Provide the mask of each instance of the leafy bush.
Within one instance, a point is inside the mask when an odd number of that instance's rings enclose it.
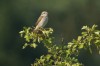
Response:
[[[29,28],[25,27],[24,26],[23,31],[20,31],[21,38],[22,37],[24,37],[26,41],[26,42],[23,47],[23,49],[28,46],[35,48],[39,45],[37,44],[43,43],[46,48],[48,49],[48,53],[47,55],[43,55],[38,59],[36,59],[34,63],[30,65],[35,66],[84,66],[84,64],[82,64],[82,63],[78,61],[78,57],[81,51],[81,50],[85,49],[83,50],[89,50],[92,55],[92,50],[94,46],[100,55],[100,30],[98,30],[96,29],[97,25],[93,25],[91,28],[87,26],[83,26],[82,30],[84,31],[82,33],[80,37],[79,35],[77,39],[73,39],[71,42],[67,43],[64,43],[62,40],[62,44],[54,44],[54,37],[52,36],[53,32],[53,29],[52,28],[48,28],[44,29],[45,28],[40,28],[39,30],[35,31],[34,32],[32,27],[27,27]]]

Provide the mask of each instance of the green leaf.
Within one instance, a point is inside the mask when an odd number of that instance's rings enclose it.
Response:
[[[89,46],[89,50],[92,55],[92,50]]]
[[[100,55],[100,51],[99,49],[99,53]]]
[[[93,30],[98,26],[94,24],[92,27]]]
[[[87,26],[83,26],[82,29],[87,29],[88,27]]]
[[[96,35],[100,35],[100,31],[96,31],[98,32],[95,32]]]
[[[28,43],[29,42],[30,42],[29,36],[28,35],[24,35],[26,36],[24,37]]]
[[[32,46],[30,47],[36,48],[37,46],[38,45],[34,43],[29,45]]]
[[[48,54],[46,57],[47,57],[47,59],[48,61],[51,57],[52,56]]]
[[[28,45],[26,42],[22,48],[23,49],[25,49]]]
[[[84,47],[84,45],[82,43],[79,45],[79,49],[85,48]]]
[[[76,40],[80,41],[82,38],[82,36],[78,36],[78,39]]]
[[[58,48],[60,47],[56,47],[56,50],[60,49]]]

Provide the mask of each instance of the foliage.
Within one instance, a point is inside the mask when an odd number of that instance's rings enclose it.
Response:
[[[46,29],[40,28],[39,30],[35,31],[31,30],[34,28],[28,27],[29,28],[24,27],[23,31],[20,31],[21,38],[22,37],[24,37],[26,41],[26,42],[23,47],[23,49],[27,46],[32,46],[30,47],[36,48],[38,45],[39,44],[43,43],[44,45],[48,50],[48,54],[47,55],[43,55],[39,58],[41,59],[36,59],[36,61],[31,65],[36,66],[84,66],[84,64],[82,64],[82,63],[78,61],[78,57],[81,51],[81,50],[85,49],[83,50],[89,50],[92,55],[92,50],[94,46],[99,53],[100,55],[100,30],[98,30],[96,29],[97,25],[93,25],[91,28],[87,26],[83,26],[82,30],[84,30],[81,35],[80,37],[79,35],[77,39],[73,39],[72,41],[67,44],[67,43],[62,42],[62,44],[54,44],[54,37],[52,36],[53,30],[52,28],[48,28]]]
[[[26,42],[23,47],[23,49],[28,46],[35,48],[36,48],[39,43],[41,42],[45,44],[45,45],[48,44],[50,46],[52,39],[51,37],[50,37],[53,31],[51,28],[50,28],[45,29],[41,28],[37,31],[35,31],[30,27],[26,28],[28,27],[24,27],[23,29],[24,30],[19,32],[22,38],[23,37],[24,37],[26,41]]]

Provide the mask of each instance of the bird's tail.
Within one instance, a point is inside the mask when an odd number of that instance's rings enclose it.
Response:
[[[39,27],[37,25],[34,30],[33,28],[33,32],[36,32],[37,31]]]
[[[38,30],[39,27],[37,25],[34,30]]]

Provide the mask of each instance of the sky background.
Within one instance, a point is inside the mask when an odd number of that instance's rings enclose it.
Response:
[[[46,10],[49,14],[48,13],[49,18],[48,25],[47,23],[46,28],[48,28],[50,27],[54,29],[54,35],[56,39],[57,37],[56,42],[60,43],[59,42],[60,38],[61,40],[61,36],[62,34],[66,41],[66,42],[70,42],[73,39],[77,38],[78,35],[81,35],[81,30],[82,26],[86,25],[91,26],[94,24],[96,24],[99,26],[98,29],[100,29],[100,4],[100,0],[0,0],[0,66],[30,66],[30,64],[34,62],[35,59],[40,57],[41,55],[47,53],[46,48],[45,48],[42,46],[40,46],[35,49],[28,47],[27,48],[23,50],[22,47],[24,43],[24,41],[21,37],[20,39],[19,31],[21,31],[22,30],[24,26],[31,27],[31,26],[35,26],[35,23],[40,15],[42,11]],[[86,53],[88,52],[84,52],[79,56],[80,62],[81,62],[85,64],[85,66],[100,66],[100,54],[99,56],[96,52],[92,55]],[[80,58],[81,57],[83,58]]]

